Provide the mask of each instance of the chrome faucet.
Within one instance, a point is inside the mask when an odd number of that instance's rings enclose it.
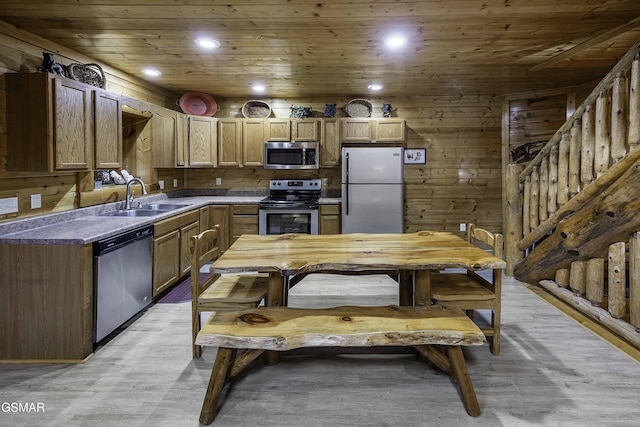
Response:
[[[131,185],[136,181],[141,185],[142,189],[142,194],[146,196],[147,192],[145,186],[141,179],[135,177],[133,178],[127,182],[126,193],[125,209],[129,210],[134,199],[135,195],[134,191],[131,190]]]

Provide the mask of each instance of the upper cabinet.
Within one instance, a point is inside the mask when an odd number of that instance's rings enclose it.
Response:
[[[340,163],[341,150],[340,131],[340,123],[339,119],[324,119],[320,122],[321,128],[320,151],[320,157],[321,167],[337,167]]]
[[[153,167],[158,168],[175,168],[178,164],[177,156],[178,138],[178,120],[184,120],[184,114],[169,109],[158,107],[154,107],[151,119],[150,117],[153,160]],[[181,149],[184,150],[184,142],[180,144]],[[184,166],[184,155],[181,155],[183,162],[182,166]],[[184,139],[184,134],[180,136]]]
[[[233,166],[237,167],[242,166],[242,119],[220,119],[218,122],[218,166]]]
[[[7,120],[7,144],[8,170],[27,172],[51,172],[69,170],[86,170],[91,168],[93,164],[94,130],[94,118],[92,92],[92,87],[72,80],[46,73],[10,73],[6,75]]]
[[[122,167],[122,104],[120,96],[100,89],[93,90],[94,104],[94,137],[95,169],[118,169]]]
[[[399,142],[405,140],[405,120],[394,118],[383,118],[379,119],[361,118],[346,118],[341,120],[342,141],[353,142]]]
[[[263,164],[265,135],[263,119],[245,119],[242,123],[242,134],[243,166],[256,167],[261,167]]]
[[[264,119],[265,137],[267,138],[262,142],[269,141],[291,141],[291,120],[287,118],[279,118],[277,119]]]
[[[265,141],[281,141],[286,142],[290,141],[313,142],[320,140],[320,119],[290,119],[286,118],[276,119],[271,119],[265,119],[264,123],[265,129]]]
[[[187,152],[188,163],[184,166],[199,167],[213,167],[217,166],[217,119],[206,117],[187,115]]]

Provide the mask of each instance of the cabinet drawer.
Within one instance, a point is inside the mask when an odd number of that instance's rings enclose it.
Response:
[[[195,210],[191,211],[163,220],[154,223],[154,236],[158,237],[168,232],[178,229],[187,224],[199,221],[199,210]]]
[[[258,205],[233,205],[232,207],[232,211],[234,215],[242,215],[249,214],[249,215],[253,214],[257,215],[259,211],[259,209]]]
[[[320,215],[338,215],[342,212],[340,210],[340,205],[320,205],[319,207],[320,211]]]

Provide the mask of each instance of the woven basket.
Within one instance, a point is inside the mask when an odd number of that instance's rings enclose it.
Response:
[[[257,100],[250,100],[245,103],[242,108],[242,115],[246,118],[265,118],[271,116],[271,108],[269,104],[263,101]]]
[[[369,100],[363,99],[353,99],[347,103],[345,110],[347,114],[351,117],[370,117],[372,110],[372,104]]]
[[[97,64],[92,63],[88,64],[72,63],[67,67],[68,69],[69,78],[88,84],[101,88],[106,88],[106,77],[101,67]]]

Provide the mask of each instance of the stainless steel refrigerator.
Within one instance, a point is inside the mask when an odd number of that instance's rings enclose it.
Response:
[[[343,147],[342,152],[342,233],[403,233],[403,149],[399,147]]]

